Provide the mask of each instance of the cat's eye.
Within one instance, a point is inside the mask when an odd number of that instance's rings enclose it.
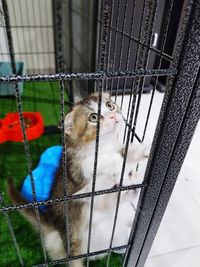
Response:
[[[98,120],[98,114],[96,113],[91,113],[89,117],[89,121],[93,123],[96,123]]]
[[[106,107],[111,111],[115,110],[116,108],[115,104],[110,101],[107,101],[106,103]]]

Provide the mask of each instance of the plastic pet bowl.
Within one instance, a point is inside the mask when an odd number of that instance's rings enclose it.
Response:
[[[23,137],[22,130],[20,124],[19,114],[17,112],[15,113],[7,113],[6,117],[5,118],[0,120],[0,143],[2,143],[8,141],[21,142],[23,141]],[[28,140],[32,140],[37,138],[41,136],[43,134],[44,130],[44,125],[42,115],[38,112],[23,112],[24,120],[25,121],[26,135]]]

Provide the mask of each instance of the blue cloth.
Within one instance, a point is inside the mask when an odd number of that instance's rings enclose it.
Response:
[[[58,169],[60,164],[60,160],[62,155],[62,147],[60,146],[52,146],[44,151],[41,156],[38,166],[33,170],[33,177],[35,185],[36,197],[37,201],[44,201],[49,199],[52,185],[53,184],[56,172]],[[30,175],[27,175],[22,186],[21,193],[24,198],[29,202],[33,202],[33,197],[31,184]],[[46,211],[47,207],[45,206],[39,206],[40,210],[42,211]]]

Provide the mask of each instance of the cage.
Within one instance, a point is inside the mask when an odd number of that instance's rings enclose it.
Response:
[[[0,61],[11,63],[12,75],[0,75],[0,85],[13,84],[15,95],[10,97],[0,94],[1,114],[2,119],[9,112],[18,112],[23,138],[23,143],[6,142],[0,145],[1,155],[0,213],[1,219],[0,266],[61,266],[83,257],[86,266],[144,266],[174,186],[200,115],[199,110],[199,92],[200,20],[200,1],[186,0],[182,1],[170,0],[119,0],[115,1],[102,0],[96,1],[84,0],[0,0]],[[99,191],[95,190],[96,172],[98,164],[99,138],[100,122],[97,123],[96,148],[94,155],[93,174],[93,186],[91,192],[72,196],[67,194],[66,186],[67,178],[67,161],[64,123],[65,115],[76,102],[93,91],[98,93],[98,118],[101,113],[102,92],[108,92],[122,110],[126,126],[121,137],[124,147],[124,159],[119,187]],[[77,199],[91,198],[87,250],[84,254],[53,260],[48,258],[41,229],[38,207],[45,205],[49,206],[72,200],[77,201]],[[63,167],[64,194],[62,198],[36,201],[33,171],[42,153],[48,146],[62,144],[63,154],[62,169]],[[97,251],[90,251],[90,245],[92,234],[91,229],[93,217],[94,202],[97,196],[105,196],[116,192],[117,198],[109,246]],[[127,243],[122,246],[113,247],[113,240],[120,208],[120,197],[123,191],[137,190],[136,211]],[[143,143],[147,139],[152,144],[147,166],[137,165],[138,172],[142,169],[143,182],[128,186],[122,184],[126,159],[130,144]],[[6,191],[6,181],[9,176],[13,177],[16,185],[20,185],[27,173],[30,174],[34,200],[25,205],[14,205],[9,201]],[[44,119],[44,134],[34,141],[27,141],[26,126],[23,111],[40,111]],[[39,227],[39,237],[16,211],[24,208],[35,208]],[[18,61],[25,63],[26,74],[17,74],[16,67]],[[101,261],[90,261],[90,256],[106,255]],[[68,231],[68,220],[66,211],[66,224],[62,226]],[[20,94],[19,85],[23,82],[24,90]],[[61,121],[61,130],[56,126]],[[117,251],[124,251],[120,255]]]

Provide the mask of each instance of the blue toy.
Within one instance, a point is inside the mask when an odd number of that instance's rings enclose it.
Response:
[[[60,164],[60,160],[62,155],[62,147],[60,146],[53,146],[45,150],[41,156],[38,166],[32,172],[35,185],[36,196],[36,200],[39,201],[44,201],[49,199],[50,195],[51,188],[54,181],[55,176],[56,172],[57,171]],[[33,201],[33,197],[31,184],[30,175],[26,176],[26,177],[22,186],[21,193],[24,198],[28,201],[31,202]],[[40,210],[44,212],[48,208],[45,206],[39,206]]]

